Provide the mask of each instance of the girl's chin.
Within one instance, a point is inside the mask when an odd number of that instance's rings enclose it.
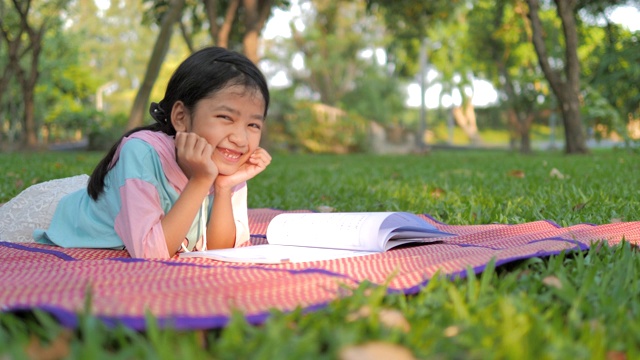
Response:
[[[227,164],[216,164],[217,166],[219,175],[228,176],[228,175],[232,175],[237,172],[240,167],[241,164],[236,165],[238,166],[234,166]]]
[[[240,167],[245,163],[247,159],[242,158],[235,162],[230,162],[223,159],[217,159],[213,158],[214,162],[217,168],[220,175],[231,175],[237,172]]]

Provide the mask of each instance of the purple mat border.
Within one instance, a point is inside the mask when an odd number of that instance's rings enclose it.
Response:
[[[4,246],[10,248],[31,252],[42,253],[55,256],[63,260],[68,261],[78,261],[77,259],[69,255],[59,251],[55,250],[46,249],[29,247],[29,246],[22,245],[18,243],[13,243],[2,241],[0,241],[0,246]]]
[[[182,316],[178,315],[173,317],[154,318],[155,323],[161,328],[170,328],[176,330],[204,330],[219,329],[225,327],[232,318],[229,316],[220,316],[200,317]],[[2,309],[3,313],[19,312],[26,311],[30,312],[39,311],[46,313],[52,316],[64,327],[72,329],[78,328],[80,324],[80,319],[83,315],[58,307],[45,305],[32,307],[20,306]],[[141,331],[145,330],[148,326],[146,317],[120,316],[116,317],[100,316],[93,316],[99,320],[108,328],[114,328],[118,326],[123,326],[134,330]],[[246,323],[254,325],[260,325],[267,321],[272,316],[272,312],[268,311],[266,312],[244,316]],[[304,313],[308,313],[320,310],[326,308],[330,302],[325,302],[299,309]],[[296,310],[289,310],[282,313],[289,313]]]
[[[577,251],[584,251],[589,249],[589,247],[581,243],[577,242],[576,247],[562,250],[548,251],[539,251],[531,255],[524,255],[511,257],[496,261],[493,266],[496,268],[509,263],[538,257],[544,257],[556,255],[563,253]],[[428,284],[430,279],[426,279],[421,283],[406,289],[401,289],[389,288],[388,293],[392,294],[401,293],[407,295],[412,295],[417,293]],[[451,273],[445,276],[450,279],[462,278],[466,278],[467,270],[463,270]],[[471,268],[475,275],[482,273],[485,270],[489,263],[488,263]],[[550,238],[548,239],[538,240],[530,242],[531,243],[547,240],[559,240],[557,239]],[[569,242],[575,242],[564,239],[558,239]],[[496,258],[492,257],[492,261]]]

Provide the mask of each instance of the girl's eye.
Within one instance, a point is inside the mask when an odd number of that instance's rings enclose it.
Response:
[[[233,119],[229,116],[225,115],[217,115],[217,117],[225,120],[231,120]]]
[[[253,123],[249,124],[249,126],[255,128],[259,130],[262,128],[261,124],[256,123]]]

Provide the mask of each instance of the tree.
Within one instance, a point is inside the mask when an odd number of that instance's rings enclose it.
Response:
[[[448,94],[452,97],[457,92],[460,96],[460,104],[451,103],[451,111],[454,121],[463,131],[472,145],[480,145],[482,141],[478,128],[475,108],[473,104],[473,95],[474,65],[476,60],[472,52],[459,50],[468,48],[469,37],[471,33],[469,12],[466,7],[459,7],[451,15],[452,20],[435,23],[429,32],[431,40],[440,45],[439,49],[432,52],[430,57],[431,61],[441,74],[439,80],[443,87],[441,97]]]
[[[354,80],[363,74],[361,70],[368,64],[360,56],[360,52],[368,48],[374,49],[377,45],[372,37],[367,35],[379,32],[373,28],[375,24],[364,17],[364,8],[353,2],[346,0],[338,1],[314,0],[312,9],[306,13],[303,20],[306,25],[305,29],[301,31],[292,26],[293,49],[285,54],[285,59],[290,59],[297,54],[301,56],[304,62],[304,68],[292,73],[295,82],[305,84],[317,98],[322,103],[333,106],[338,106],[340,101],[346,94],[354,89]]]
[[[140,86],[152,48],[150,47],[157,35],[157,27],[145,20],[145,4],[139,1],[127,3],[112,1],[109,7],[101,10],[96,7],[93,1],[82,1],[69,9],[71,18],[70,25],[65,32],[80,39],[77,44],[81,61],[92,68],[92,75],[96,77],[99,82],[98,86],[109,90],[95,95],[96,99],[101,96],[103,100],[103,109],[110,115],[129,113],[134,95]]]
[[[429,36],[429,31],[437,24],[457,19],[453,17],[460,6],[464,5],[462,0],[437,0],[425,1],[403,0],[366,0],[368,11],[378,11],[382,12],[387,29],[394,37],[394,41],[389,43],[386,50],[392,62],[396,64],[396,70],[402,77],[411,78],[419,71],[419,55],[423,39]]]
[[[43,49],[40,64],[41,73],[36,90],[36,115],[41,131],[41,142],[45,143],[49,140],[65,140],[70,139],[77,140],[77,136],[87,135],[101,117],[95,105],[95,97],[96,89],[101,85],[101,80],[83,58],[82,49],[78,46],[84,41],[82,34],[69,32],[48,34]]]
[[[5,68],[0,84],[1,95],[8,82],[8,78],[12,75],[16,77],[21,88],[23,103],[23,130],[22,141],[23,145],[29,148],[37,147],[37,130],[35,114],[35,89],[40,75],[39,68],[40,56],[43,46],[43,39],[50,28],[60,24],[61,13],[67,5],[68,0],[61,0],[43,3],[26,0],[21,2],[12,0],[12,11],[7,12],[2,2],[2,13],[0,17],[0,30],[3,40],[7,44],[9,60],[7,66],[12,69]]]
[[[471,143],[477,144],[481,142],[476,121],[475,111],[472,101],[472,87],[473,73],[470,65],[474,60],[465,52],[460,50],[468,32],[467,5],[465,1],[449,0],[425,1],[421,2],[406,0],[367,0],[368,7],[372,10],[378,8],[382,10],[387,28],[394,36],[394,40],[387,49],[390,59],[396,65],[397,73],[407,79],[414,78],[420,67],[421,52],[429,52],[429,60],[441,74],[439,80],[443,86],[443,94],[451,95],[458,92],[462,99],[461,104],[452,107],[452,113],[456,122],[468,137]],[[430,44],[439,44],[438,49],[423,46],[426,40]]]
[[[519,0],[490,0],[486,1],[480,0],[474,3],[473,9],[469,15],[470,25],[469,40],[464,48],[477,59],[472,64],[475,71],[491,81],[496,89],[500,92],[502,105],[506,110],[506,117],[511,136],[511,146],[515,147],[516,137],[519,142],[521,153],[531,153],[531,146],[530,131],[533,121],[539,113],[539,99],[548,99],[549,92],[544,83],[544,75],[538,70],[536,53],[528,37],[530,30],[526,16],[526,4]]]
[[[185,4],[185,0],[171,0],[168,6],[162,15],[160,30],[155,42],[147,67],[144,78],[137,93],[130,113],[127,128],[131,129],[141,125],[143,122],[146,112],[150,94],[163,62],[169,48],[173,27],[181,15]]]
[[[569,154],[587,153],[586,136],[580,114],[580,64],[577,51],[578,45],[578,35],[576,23],[576,0],[554,0],[558,17],[560,18],[564,43],[564,50],[565,54],[563,59],[555,59],[553,66],[549,56],[543,26],[540,16],[540,8],[538,0],[527,0],[529,7],[529,18],[531,22],[532,34],[532,41],[538,56],[539,64],[557,99],[563,121],[565,132],[565,152]],[[559,42],[554,46],[563,46]]]
[[[640,83],[629,79],[640,79],[640,51],[636,50],[640,47],[640,37],[614,23],[607,21],[603,28],[590,29],[588,36],[592,38],[597,37],[593,42],[593,49],[584,62],[583,71],[586,85],[600,94],[603,98],[607,100],[610,106],[618,111],[621,119],[631,120],[640,118]],[[596,33],[596,30],[601,30],[601,33]],[[608,124],[610,128],[614,124]]]
[[[242,42],[245,55],[251,60],[257,64],[259,60],[258,49],[258,42],[259,36],[271,12],[272,2],[271,0],[243,0],[244,14],[244,25],[245,29]]]
[[[316,152],[321,151],[338,152],[363,150],[366,140],[367,124],[373,120],[384,126],[395,126],[399,128],[405,105],[401,82],[392,72],[391,65],[380,56],[387,42],[392,40],[385,32],[378,14],[368,13],[361,3],[346,0],[338,1],[315,0],[306,3],[299,20],[306,25],[301,29],[290,23],[292,38],[275,38],[266,44],[265,65],[267,76],[278,73],[285,74],[292,83],[284,89],[273,89],[274,97],[281,98],[270,111],[269,129],[280,131],[272,139],[293,148],[302,148]],[[296,67],[292,59],[301,60],[303,67]]]
[[[192,38],[199,28],[200,16],[198,9],[198,2],[182,0],[149,0],[152,5],[151,17],[155,17],[155,21],[159,22],[160,30],[154,46],[141,87],[138,92],[130,113],[127,127],[130,129],[141,125],[145,115],[150,93],[158,75],[169,47],[173,26],[178,23],[185,42],[190,50],[194,50]],[[240,25],[236,25],[235,29],[242,34],[242,46],[244,54],[255,63],[259,62],[258,49],[258,37],[271,13],[272,7],[285,5],[289,2],[285,0],[276,1],[268,0],[240,0],[203,0],[205,16],[209,25],[209,33],[211,37],[211,43],[224,47],[229,47],[229,40],[232,36],[237,13],[242,13],[244,22]],[[183,13],[188,8],[191,12],[191,20],[194,32],[188,32]],[[221,13],[226,14],[222,19],[218,18]],[[222,21],[222,27],[218,23]]]

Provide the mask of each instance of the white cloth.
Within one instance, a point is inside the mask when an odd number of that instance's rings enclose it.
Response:
[[[89,179],[89,175],[79,175],[76,176],[48,181],[30,186],[8,202],[0,207],[0,241],[15,242],[15,243],[34,242],[32,235],[35,229],[44,229],[48,228],[59,200],[64,196],[70,193],[86,187]]]

